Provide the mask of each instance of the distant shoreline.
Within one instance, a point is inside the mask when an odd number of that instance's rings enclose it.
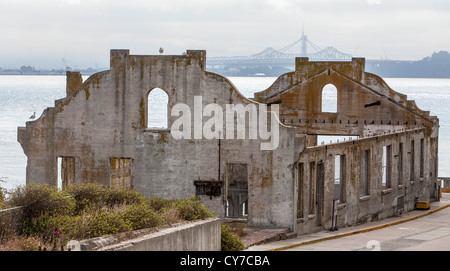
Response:
[[[365,72],[372,73],[384,78],[419,78],[442,79],[450,79],[450,53],[448,58],[441,61],[434,60],[410,61],[373,60],[366,60]],[[289,72],[293,72],[295,68],[293,66],[279,65],[258,64],[253,67],[245,66],[247,65],[239,66],[225,65],[221,66],[207,65],[206,70],[212,72],[228,77],[277,77]],[[59,76],[64,76],[69,68],[65,69],[46,69],[38,70],[30,66],[23,66],[20,68],[6,69],[0,68],[0,75],[8,75]],[[86,69],[75,69],[72,71],[79,71],[84,76],[89,76],[98,72],[108,70],[108,68],[88,68]]]
[[[372,73],[385,78],[450,78],[450,53],[446,51],[435,52],[430,56],[417,61],[397,60],[389,60],[387,59],[377,60],[365,59],[365,72]],[[295,63],[294,58],[272,59],[255,59],[249,58],[234,60],[231,58],[213,58],[206,59],[206,70],[212,72],[228,77],[278,77],[283,74],[295,71]],[[0,75],[65,75],[67,70],[72,68],[38,69],[32,66],[22,66],[19,68],[0,68]],[[73,71],[78,71],[86,77],[98,72],[107,70],[110,68],[89,68],[82,69],[75,68]]]
[[[60,76],[61,75],[66,75],[66,70],[62,69],[56,70],[55,69],[49,70],[31,70],[11,69],[1,69],[0,67],[0,75],[41,75],[45,76],[54,75]],[[91,75],[100,71],[104,70],[105,69],[100,69],[98,70],[90,68],[88,69],[78,70],[76,71],[80,71],[83,75]]]
[[[0,70],[0,76],[66,76],[66,71],[60,70],[62,71],[50,71],[28,72],[22,72],[14,70]],[[423,74],[425,75],[417,75],[397,74],[393,74],[381,72],[367,71],[365,72],[373,73],[381,77],[386,78],[413,78],[436,79],[450,79],[450,74],[449,76],[429,75]],[[256,77],[254,78],[263,77],[279,77],[281,75],[275,75],[271,74],[267,75],[263,74],[231,74],[225,73],[221,76],[232,77]],[[98,72],[103,71],[108,69],[103,69],[96,71],[80,71],[83,76],[90,76]]]

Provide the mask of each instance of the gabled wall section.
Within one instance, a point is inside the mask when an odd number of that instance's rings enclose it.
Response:
[[[407,96],[396,92],[389,87],[382,78],[364,71],[365,59],[354,59],[350,62],[309,62],[307,58],[297,58],[295,71],[281,76],[267,89],[255,94],[256,101],[272,104],[279,104],[281,123],[298,128],[299,133],[308,135],[308,146],[300,155],[294,166],[295,171],[296,233],[301,234],[319,231],[325,228],[350,226],[393,216],[404,210],[413,210],[418,197],[436,201],[438,197],[437,171],[439,119],[418,108],[414,101],[407,100]],[[337,88],[336,98],[337,108],[335,112],[327,112],[322,108],[323,90],[330,83]],[[358,136],[359,139],[318,146],[314,139],[318,135],[335,135]],[[340,165],[336,165],[337,155],[340,160]]]
[[[364,72],[365,60],[360,58],[355,58],[350,62],[309,62],[307,58],[297,58],[295,72],[285,74],[279,77],[273,85],[264,91],[255,94],[255,100],[266,103],[280,103],[280,118],[283,123],[293,126],[302,127],[301,132],[306,134],[339,135],[353,135],[362,136],[367,135],[368,131],[390,131],[406,128],[433,127],[433,121],[428,112],[420,110],[413,101],[408,101],[406,95],[395,92],[378,76]],[[326,84],[333,84],[337,89],[337,112],[333,113],[323,112],[322,107],[322,90]]]
[[[192,138],[174,139],[169,129],[179,117],[169,114],[168,129],[154,129],[146,127],[147,121],[148,93],[155,88],[163,89],[169,97],[168,112],[177,104],[183,103],[193,111],[201,108],[196,108],[195,97],[201,97],[201,107],[211,104],[219,104],[225,110],[225,104],[255,105],[259,109],[259,103],[244,97],[226,77],[205,71],[206,51],[187,50],[183,55],[131,55],[129,50],[111,50],[110,69],[93,75],[83,82],[79,73],[67,73],[67,97],[56,101],[54,107],[46,109],[40,119],[26,123],[26,127],[18,127],[18,138],[28,158],[27,183],[35,182],[57,184],[58,174],[57,158],[68,157],[73,161],[75,183],[95,183],[109,186],[130,187],[149,197],[158,197],[170,199],[187,197],[197,193],[194,181],[214,181],[222,185],[221,193],[199,197],[220,217],[226,216],[226,202],[229,194],[228,183],[232,181],[225,170],[228,165],[237,164],[246,166],[248,186],[247,216],[250,225],[294,227],[295,223],[292,188],[294,184],[292,166],[305,146],[305,135],[296,135],[295,128],[286,126],[275,120],[279,128],[279,145],[275,150],[261,151],[260,147],[267,139],[222,139],[221,144],[220,161],[218,139],[194,138],[194,122],[191,128]],[[203,116],[204,123],[211,116]],[[245,128],[250,129],[247,121]]]
[[[40,118],[18,128],[18,139],[28,159],[27,170],[27,183],[35,182],[57,184],[59,159],[69,165],[68,183],[95,183],[113,187],[132,188],[149,197],[172,199],[196,195],[221,218],[231,214],[247,219],[249,226],[286,227],[298,233],[312,232],[330,226],[333,203],[330,199],[335,195],[334,174],[334,155],[346,156],[346,202],[337,209],[340,226],[351,225],[393,215],[398,209],[397,201],[403,201],[406,208],[411,208],[416,198],[424,195],[435,196],[438,153],[438,119],[421,110],[405,96],[394,91],[378,76],[364,72],[364,59],[354,59],[350,62],[310,62],[305,58],[296,58],[296,71],[280,76],[271,87],[255,95],[255,100],[246,99],[226,77],[206,71],[206,51],[187,50],[183,55],[130,55],[129,50],[111,50],[110,69],[93,75],[83,82],[79,73],[67,72],[66,98],[55,101],[55,107],[45,109]],[[275,123],[279,129],[277,146],[272,150],[262,150],[261,145],[269,140],[262,138],[222,138],[205,139],[202,133],[205,122],[213,116],[203,112],[206,105],[218,105],[225,113],[227,105],[255,106],[259,116],[268,104],[280,106],[280,117],[268,118],[268,127]],[[148,118],[147,114],[149,91],[160,87],[168,96],[168,129],[147,128]],[[170,128],[180,117],[171,111],[181,103],[191,110],[190,135],[179,139],[172,136]],[[380,161],[382,150],[388,146],[391,154],[391,172],[393,181],[389,189],[380,189]],[[337,88],[337,112],[325,112],[322,108],[322,90],[329,83]],[[317,135],[356,135],[360,138],[354,141],[317,147],[312,139]],[[371,174],[360,176],[363,153],[370,158]],[[370,196],[359,197],[360,182],[365,176],[369,179],[366,185]],[[196,136],[195,118],[200,120],[200,137]],[[244,124],[247,136],[251,125],[247,120]],[[234,206],[232,213],[227,207],[231,202],[242,206]]]

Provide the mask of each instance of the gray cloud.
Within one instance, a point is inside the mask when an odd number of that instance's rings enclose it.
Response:
[[[268,46],[281,48],[299,39],[303,24],[309,38],[321,47],[334,46],[342,51],[369,58],[378,58],[386,55],[393,59],[416,59],[429,55],[436,50],[449,50],[450,38],[446,33],[450,20],[450,1],[436,0],[427,1],[413,0],[409,1],[401,0],[392,1],[382,0],[345,0],[341,1],[321,0],[231,0],[226,1],[200,0],[189,1],[183,0],[148,1],[142,0],[117,1],[111,0],[0,0],[0,32],[2,36],[2,49],[0,53],[0,67],[25,65],[48,66],[62,65],[61,58],[81,67],[98,66],[107,66],[109,61],[109,50],[113,48],[129,48],[133,54],[158,54],[159,47],[164,47],[167,54],[180,54],[187,49],[206,49],[209,56],[230,55],[248,55],[259,52]]]

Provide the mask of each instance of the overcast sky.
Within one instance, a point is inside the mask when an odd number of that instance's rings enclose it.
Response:
[[[419,59],[441,50],[450,51],[450,1],[446,0],[250,0],[119,0],[0,0],[0,67],[19,67],[23,65],[30,65],[40,68],[64,68],[66,64],[72,67],[109,67],[109,49],[130,49],[132,54],[157,54],[160,47],[165,48],[165,54],[180,54],[187,49],[205,49],[208,56],[244,56],[257,53],[268,47],[279,49],[299,39],[303,28],[309,39],[321,48],[333,46],[343,52],[369,59]]]

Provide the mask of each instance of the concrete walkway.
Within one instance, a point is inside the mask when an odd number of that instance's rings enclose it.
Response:
[[[258,228],[245,228],[246,235],[240,238],[244,245],[245,249],[248,249],[250,247],[277,241],[287,239],[288,233],[288,228],[273,228],[275,229],[265,228],[260,229]]]
[[[431,202],[429,210],[414,210],[404,213],[400,216],[389,218],[383,220],[371,222],[366,224],[350,227],[343,228],[336,231],[323,230],[323,231],[311,234],[304,235],[289,239],[272,242],[259,245],[250,246],[245,250],[252,251],[279,251],[301,249],[301,247],[319,243],[325,241],[338,239],[382,229],[396,225],[416,220],[445,209],[450,206],[450,193],[443,193],[439,202]],[[450,219],[445,223],[450,224]],[[324,248],[324,250],[331,250],[328,248]],[[450,207],[448,211],[450,214]],[[374,244],[375,247],[378,244]]]

